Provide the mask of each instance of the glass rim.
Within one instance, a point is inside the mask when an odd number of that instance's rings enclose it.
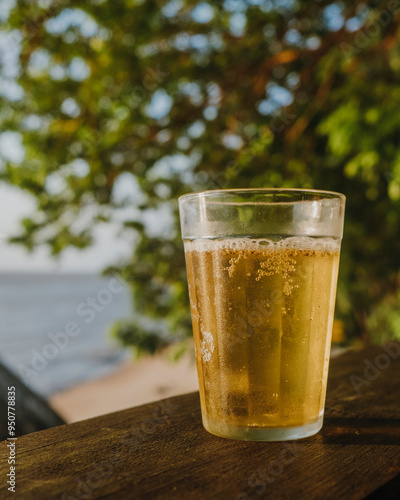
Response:
[[[239,188],[229,189],[225,189],[207,190],[189,193],[179,196],[177,201],[182,201],[186,200],[212,197],[213,195],[246,194],[290,194],[294,195],[298,194],[309,195],[318,195],[323,198],[332,199],[336,198],[345,201],[347,197],[343,194],[335,191],[313,189],[299,188]],[[299,203],[304,200],[298,200]],[[292,202],[296,202],[294,199]]]

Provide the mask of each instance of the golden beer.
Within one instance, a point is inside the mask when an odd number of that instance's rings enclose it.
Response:
[[[283,434],[270,435],[268,440],[285,439],[284,429],[301,428],[303,433],[297,437],[317,432],[322,425],[340,248],[340,239],[330,238],[296,237],[255,239],[239,237],[235,238],[185,240],[185,251],[202,411],[203,422],[206,429],[220,436],[245,439],[258,439],[260,429],[283,429]]]

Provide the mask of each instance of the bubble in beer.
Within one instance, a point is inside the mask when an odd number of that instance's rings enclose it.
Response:
[[[184,241],[189,283],[196,301],[196,308],[191,309],[195,342],[201,355],[197,358],[201,397],[205,407],[204,422],[217,422],[228,429],[232,427],[296,427],[315,422],[323,412],[334,299],[339,257],[339,243],[332,238],[290,237],[278,239],[274,237],[257,239],[247,238]]]

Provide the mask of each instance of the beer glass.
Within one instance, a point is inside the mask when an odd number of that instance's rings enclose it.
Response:
[[[343,231],[345,196],[336,192],[294,189],[235,189],[209,191],[187,194],[179,198],[181,225],[184,244],[199,385],[203,425],[210,433],[227,438],[261,441],[277,441],[303,438],[317,433],[322,428],[341,239]]]

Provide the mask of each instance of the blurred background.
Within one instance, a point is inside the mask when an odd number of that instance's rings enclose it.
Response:
[[[343,347],[385,342],[400,337],[400,119],[400,2],[260,0],[187,1],[183,0],[74,0],[2,0],[0,7],[0,329],[2,363],[70,421],[197,389],[196,374],[192,357],[191,325],[183,251],[179,228],[177,198],[184,193],[208,189],[248,187],[300,187],[340,191],[347,196],[346,219],[338,289],[334,342]]]

